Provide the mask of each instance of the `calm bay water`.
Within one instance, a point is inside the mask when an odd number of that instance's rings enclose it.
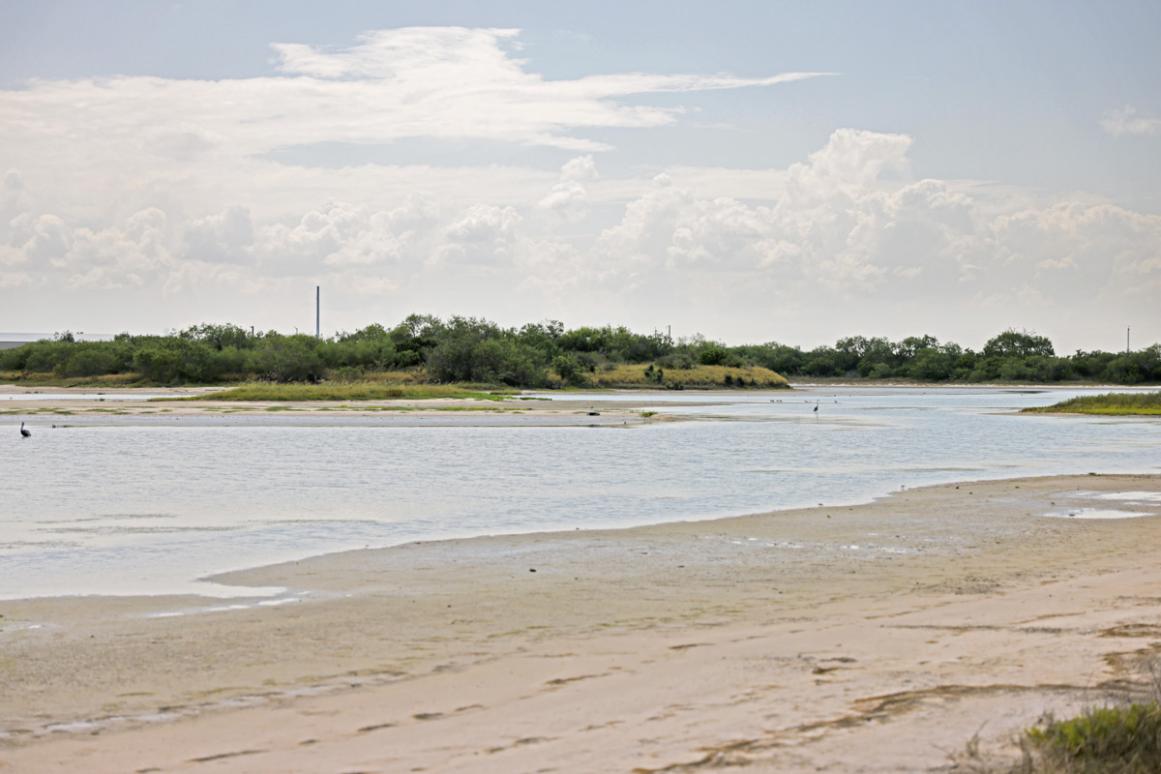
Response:
[[[280,417],[238,417],[234,424],[97,424],[53,430],[38,422],[33,439],[21,442],[15,431],[0,446],[0,465],[7,487],[0,504],[0,598],[66,594],[191,593],[225,596],[242,591],[195,580],[211,573],[344,549],[471,535],[630,525],[738,514],[805,505],[853,503],[905,487],[958,480],[1090,472],[1161,472],[1161,421],[1015,415],[1013,411],[1090,391],[1017,392],[993,389],[823,388],[773,394],[629,393],[625,399],[654,401],[666,412],[712,417],[633,428],[541,427],[397,427],[377,419],[293,422]]]

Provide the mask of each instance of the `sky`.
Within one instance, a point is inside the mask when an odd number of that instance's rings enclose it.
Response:
[[[322,288],[324,336],[418,313],[485,317],[507,326],[555,318],[570,326],[611,324],[742,343],[773,341],[811,347],[848,335],[929,335],[975,348],[1008,327],[1047,335],[1060,351],[1123,348],[1130,325],[1134,347],[1161,342],[1161,4],[1154,2],[459,2],[73,2],[10,0],[0,5],[0,331],[162,332],[206,321],[313,333],[315,285]]]

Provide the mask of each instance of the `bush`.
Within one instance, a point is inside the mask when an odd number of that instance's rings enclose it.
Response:
[[[304,334],[285,336],[275,334],[266,336],[259,347],[247,353],[246,360],[246,369],[261,379],[278,382],[319,382],[325,374],[324,365],[318,351],[319,342],[314,338]]]
[[[1092,709],[1075,718],[1062,721],[1048,720],[1043,726],[1031,729],[1027,735],[1032,760],[1029,768],[1033,771],[1072,772],[1091,774],[1143,774],[1161,771],[1161,706],[1153,702],[1133,705]]]
[[[552,368],[560,377],[563,383],[567,385],[574,385],[586,383],[586,374],[580,363],[575,356],[568,354],[556,355],[552,362]]]
[[[77,346],[55,370],[58,375],[68,377],[82,377],[118,373],[123,371],[122,359],[112,346],[104,344],[82,344]]]

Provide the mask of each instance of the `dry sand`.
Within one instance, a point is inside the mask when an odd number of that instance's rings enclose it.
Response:
[[[1144,690],[1148,664],[1161,642],[1161,502],[1129,506],[1095,498],[1099,492],[1161,492],[1161,476],[1082,476],[953,485],[905,491],[860,507],[831,507],[613,531],[586,531],[413,544],[390,549],[349,552],[222,576],[229,583],[311,590],[302,602],[219,612],[194,612],[210,602],[194,598],[70,598],[0,603],[0,771],[69,771],[432,771],[690,771],[744,764],[757,771],[918,771],[951,768],[977,732],[985,755],[1011,754],[1013,735],[1048,710],[1065,713]],[[1149,512],[1151,517],[1102,521],[1042,516],[1087,506]]]

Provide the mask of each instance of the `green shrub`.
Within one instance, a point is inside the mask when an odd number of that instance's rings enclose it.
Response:
[[[1027,747],[1031,753],[1030,770],[1084,774],[1153,774],[1161,770],[1161,706],[1154,702],[1092,709],[1075,718],[1062,721],[1051,720],[1029,731]]]

